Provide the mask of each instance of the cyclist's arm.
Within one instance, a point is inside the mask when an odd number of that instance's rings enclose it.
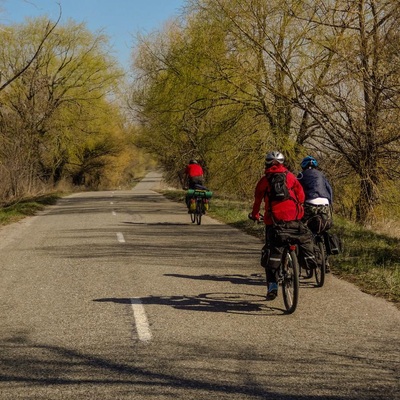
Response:
[[[186,181],[187,183],[186,173],[185,169],[181,169],[183,170],[178,171],[178,175],[181,186],[183,187],[187,186],[187,185]]]
[[[252,216],[255,220],[259,218],[260,211],[260,207],[262,202],[263,201],[266,190],[266,179],[262,178],[258,183],[255,190],[253,206],[252,211]]]
[[[331,186],[327,179],[325,179],[326,188],[328,191],[330,197],[329,198],[330,203],[332,206],[333,202],[333,191]]]
[[[304,204],[305,200],[305,193],[303,187],[298,180],[298,179],[295,178],[294,180],[293,189],[294,192],[298,202],[301,204]]]

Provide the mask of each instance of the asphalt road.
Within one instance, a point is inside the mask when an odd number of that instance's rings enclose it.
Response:
[[[72,399],[189,399],[331,399],[400,399],[399,377],[400,365],[400,312],[390,303],[363,293],[352,285],[329,275],[323,289],[302,280],[298,310],[292,315],[285,315],[281,293],[275,301],[266,303],[263,271],[259,265],[260,241],[206,216],[200,226],[191,223],[184,205],[169,201],[155,191],[160,181],[159,174],[151,173],[131,191],[81,193],[64,198],[38,215],[0,229],[0,399]]]

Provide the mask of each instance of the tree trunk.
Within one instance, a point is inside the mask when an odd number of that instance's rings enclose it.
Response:
[[[356,218],[357,222],[365,226],[366,226],[372,223],[374,219],[374,210],[379,201],[379,194],[376,185],[373,180],[370,176],[362,176],[360,182],[360,194],[357,202],[356,209]]]

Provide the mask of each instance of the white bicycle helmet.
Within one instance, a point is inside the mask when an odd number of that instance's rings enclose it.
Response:
[[[268,153],[267,152],[265,159],[265,164],[266,166],[270,166],[277,163],[282,164],[284,163],[285,159],[283,155],[283,154],[278,151],[273,151]]]

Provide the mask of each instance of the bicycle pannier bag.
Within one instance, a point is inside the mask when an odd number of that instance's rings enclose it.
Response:
[[[324,235],[325,244],[328,256],[329,255],[337,255],[341,253],[342,251],[342,243],[339,237],[335,234],[327,232],[325,232]]]
[[[300,221],[296,220],[297,221],[287,221],[281,224],[275,225],[275,232],[276,236],[275,238],[277,245],[284,245],[288,242],[297,244],[299,249],[299,253],[310,268],[317,267],[317,263],[320,256],[319,249],[315,247],[311,232],[307,226]]]
[[[311,205],[306,203],[305,207],[305,211],[304,220],[306,220],[307,225],[311,230],[314,234],[319,234],[330,229],[333,224],[331,211],[329,205]]]
[[[270,250],[267,244],[265,244],[262,249],[261,254],[261,263],[260,263],[262,267],[267,268],[270,256]]]

